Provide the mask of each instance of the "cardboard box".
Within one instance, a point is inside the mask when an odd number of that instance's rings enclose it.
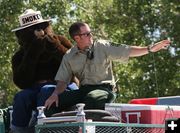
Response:
[[[165,120],[171,118],[180,118],[180,106],[175,106],[157,105],[152,105],[134,104],[124,104],[114,103],[110,103],[105,105],[105,110],[106,110],[110,112],[121,120],[122,123],[128,123],[145,124],[165,124]]]

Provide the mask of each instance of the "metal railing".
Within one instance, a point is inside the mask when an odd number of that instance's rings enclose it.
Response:
[[[164,133],[165,131],[165,125],[151,124],[130,124],[118,122],[94,122],[86,120],[85,114],[83,108],[84,108],[84,104],[77,104],[77,106],[78,110],[76,115],[75,116],[71,116],[51,117],[46,117],[44,114],[44,107],[38,107],[39,112],[38,119],[38,123],[35,128],[35,132],[38,133]]]
[[[36,133],[164,133],[165,131],[165,127],[164,125],[150,124],[129,124],[113,122],[86,122],[80,123],[76,122],[72,122],[72,123],[50,123],[42,125],[36,125]]]

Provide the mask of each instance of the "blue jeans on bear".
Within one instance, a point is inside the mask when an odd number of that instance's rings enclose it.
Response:
[[[19,127],[28,127],[29,123],[30,120],[32,116],[32,112],[33,110],[35,111],[38,105],[39,106],[43,106],[47,98],[51,95],[54,90],[56,86],[55,84],[43,83],[44,84],[40,84],[32,88],[26,89],[25,89],[17,93],[14,98],[13,110],[12,117],[12,125]],[[43,93],[43,95],[40,94]],[[39,97],[40,96],[42,97]]]

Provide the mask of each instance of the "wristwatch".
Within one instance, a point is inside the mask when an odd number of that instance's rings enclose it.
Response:
[[[152,53],[151,48],[154,46],[152,45],[148,45],[147,47],[148,53]]]

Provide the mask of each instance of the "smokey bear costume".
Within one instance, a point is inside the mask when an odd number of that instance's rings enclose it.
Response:
[[[11,128],[12,132],[16,133],[21,133],[21,132],[25,133],[34,132],[29,125],[32,113],[32,110],[36,110],[36,106],[43,106],[46,100],[51,94],[56,86],[56,82],[54,80],[57,71],[63,57],[67,50],[71,48],[72,46],[71,42],[64,37],[54,33],[50,24],[51,20],[44,20],[41,15],[41,11],[35,11],[31,9],[27,9],[23,14],[19,16],[20,27],[12,30],[15,34],[18,40],[19,48],[12,58],[12,62],[13,78],[14,83],[22,90],[15,95],[14,99],[12,119],[12,124]],[[57,112],[61,111],[54,107]],[[62,107],[65,109],[66,106]],[[67,105],[68,106],[72,105]]]

